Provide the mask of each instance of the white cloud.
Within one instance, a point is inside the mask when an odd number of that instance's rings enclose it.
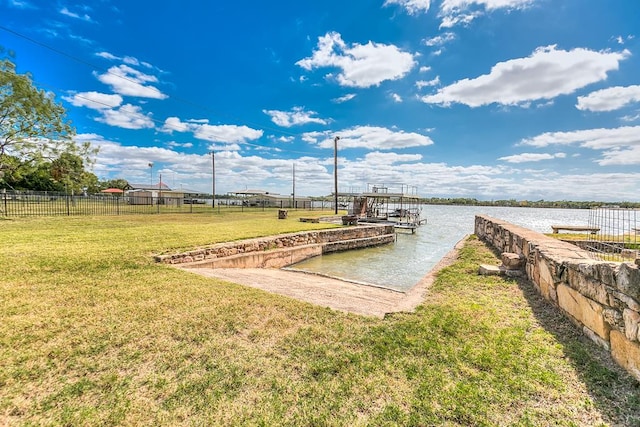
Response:
[[[332,99],[332,102],[337,103],[343,103],[348,101],[356,97],[356,94],[351,93],[340,97]]]
[[[259,139],[263,135],[263,131],[250,128],[246,126],[228,125],[212,125],[205,124],[201,125],[198,125],[194,131],[194,135],[196,138],[212,142],[233,143],[241,143],[246,141]]]
[[[621,121],[626,122],[632,122],[640,120],[640,112],[639,114],[633,115],[627,115],[620,118]]]
[[[567,154],[563,153],[557,153],[553,154],[549,153],[522,153],[516,155],[501,157],[497,160],[502,160],[511,163],[537,162],[544,160],[548,160],[556,158],[565,158]]]
[[[157,83],[158,79],[154,76],[143,73],[126,65],[112,66],[105,74],[95,74],[99,81],[110,86],[117,93],[122,95],[148,98],[159,99],[164,99],[168,97],[155,87],[147,84],[150,83]]]
[[[403,154],[373,151],[359,159],[349,160],[339,156],[340,188],[366,188],[366,183],[404,183],[418,186],[419,194],[424,196],[505,198],[559,200],[626,200],[640,188],[640,173],[551,173],[545,169],[541,171],[479,165],[459,166],[442,163],[424,163],[418,154]],[[332,191],[333,179],[332,172],[333,158],[332,153],[323,158],[305,156],[294,159],[274,159],[253,155],[245,156],[233,146],[219,145],[220,151],[216,151],[216,190],[221,193],[248,188],[259,188],[288,195],[291,188],[291,170],[294,162],[296,166],[296,193],[300,195],[327,195]],[[150,180],[148,162],[154,163],[154,172],[163,171],[163,179],[177,186],[207,192],[211,190],[211,157],[208,153],[188,154],[166,148],[152,147],[124,146],[95,134],[78,134],[75,139],[79,142],[91,142],[94,147],[100,147],[93,172],[100,178],[125,178],[131,182],[146,183]],[[482,194],[478,194],[478,188],[482,188]]]
[[[537,49],[530,57],[510,60],[496,64],[489,73],[473,79],[464,79],[441,89],[435,94],[422,97],[423,102],[448,106],[452,103],[460,103],[475,107],[496,103],[506,105],[517,105],[536,100],[547,100],[563,94],[569,94],[580,88],[607,78],[607,72],[618,69],[619,63],[630,55],[629,51],[615,52],[599,52],[580,48],[569,51],[557,50],[555,45]]]
[[[532,138],[523,139],[518,145],[532,146],[537,147],[544,147],[552,145],[569,145],[579,143],[584,147],[594,148],[595,149],[617,147],[630,144],[640,144],[640,125],[635,127],[603,128],[563,132],[547,132]]]
[[[603,153],[603,158],[597,163],[602,166],[615,165],[640,165],[640,146],[635,146],[624,149],[608,150]]]
[[[271,117],[272,122],[279,126],[285,127],[289,127],[311,123],[315,123],[325,125],[329,123],[329,120],[322,119],[318,117],[313,117],[318,114],[313,111],[305,111],[303,107],[294,107],[291,111],[267,110],[263,110],[263,112]]]
[[[394,101],[394,102],[399,103],[403,102],[403,100],[401,96],[396,93],[392,93],[391,96]]]
[[[76,107],[85,107],[98,110],[117,108],[123,103],[123,99],[120,95],[114,94],[106,94],[93,91],[88,92],[83,92],[77,93],[72,96],[62,97]]]
[[[391,165],[398,164],[411,163],[419,161],[422,159],[422,155],[418,154],[399,154],[391,152],[386,152],[374,151],[376,152],[367,153],[364,160],[367,164],[372,166]]]
[[[182,132],[186,132],[192,130],[192,126],[188,123],[183,122],[177,117],[170,117],[165,120],[163,127],[159,130],[166,133],[171,133],[174,131]]]
[[[547,132],[532,138],[522,140],[518,145],[532,146],[537,147],[544,147],[552,145],[577,145],[583,148],[603,151],[602,157],[597,163],[602,166],[613,165],[629,165],[640,164],[640,126],[628,126],[610,129],[601,128],[566,132]]]
[[[298,61],[297,65],[308,71],[322,67],[337,67],[342,71],[335,77],[341,86],[365,88],[378,85],[387,80],[396,80],[402,78],[413,68],[416,63],[412,54],[404,52],[395,46],[371,42],[363,45],[356,43],[350,46],[343,41],[340,34],[335,32],[331,32],[319,38],[318,45],[312,56]]]
[[[576,106],[579,110],[598,111],[611,111],[619,109],[631,103],[640,102],[640,85],[633,85],[625,87],[618,86],[600,90],[591,93],[585,96],[578,97],[578,102]]]
[[[126,56],[122,59],[125,64],[136,66],[139,66],[140,64],[139,60],[137,58],[129,56]]]
[[[166,143],[167,146],[171,148],[181,148],[179,147],[186,148],[191,148],[193,147],[193,143],[189,142],[185,143],[181,143],[174,141],[170,141]]]
[[[404,8],[409,15],[412,15],[420,13],[425,13],[429,11],[430,5],[431,0],[386,0],[383,6],[387,6],[391,5],[396,4]]]
[[[460,24],[467,25],[476,18],[488,12],[494,11],[498,9],[514,10],[527,8],[538,0],[445,0],[441,3],[439,15],[442,19],[441,27],[448,28]]]
[[[427,66],[422,66],[419,68],[419,72],[422,73],[427,72],[431,70],[431,67]]]
[[[454,33],[450,32],[446,32],[441,35],[428,39],[424,40],[424,44],[427,46],[441,46],[452,41],[456,39],[456,35]]]
[[[81,20],[87,22],[92,22],[92,20],[90,16],[86,14],[82,14],[82,15],[71,11],[66,7],[62,7],[59,12],[61,14],[72,18]]]
[[[101,57],[105,59],[111,60],[115,60],[122,59],[110,53],[105,51],[102,51],[97,53],[94,55]]]
[[[121,61],[126,64],[136,66],[143,66],[150,69],[155,68],[155,67],[147,62],[141,61],[134,57],[130,56],[119,57],[110,53],[105,51],[99,52],[95,55],[103,58],[114,61],[116,60]]]
[[[96,121],[110,125],[128,129],[135,129],[154,128],[154,123],[150,114],[143,114],[141,107],[129,104],[125,104],[117,109],[106,109],[100,110],[101,117],[96,118]]]
[[[629,35],[625,37],[620,35],[619,36],[613,37],[610,39],[621,45],[622,45],[626,43],[628,41],[630,41],[634,39],[634,37],[633,35]]]
[[[209,125],[207,119],[190,119],[185,122],[176,117],[168,117],[165,121],[162,127],[159,131],[167,133],[172,133],[173,131],[182,132],[192,132],[195,138],[211,142],[231,144],[240,143],[261,138],[264,131],[250,128],[246,126],[228,125]]]
[[[429,137],[417,133],[400,131],[393,131],[386,128],[371,126],[358,126],[335,132],[311,132],[303,134],[302,140],[317,145],[322,148],[333,148],[333,140],[336,135],[340,137],[339,144],[339,148],[365,148],[371,150],[386,150],[433,145],[433,141]]]
[[[9,0],[7,4],[11,7],[22,9],[37,9],[34,5],[27,1],[17,0]]]
[[[421,89],[425,87],[429,87],[436,86],[440,84],[440,80],[439,76],[436,76],[435,78],[429,81],[420,80],[415,82],[416,88]]]
[[[207,149],[210,151],[220,152],[223,151],[239,151],[241,150],[241,146],[236,143],[232,143],[234,144],[214,144],[208,145]]]
[[[291,136],[290,137],[282,136],[278,138],[277,137],[276,141],[285,143],[289,143],[293,141],[294,141],[295,138]]]

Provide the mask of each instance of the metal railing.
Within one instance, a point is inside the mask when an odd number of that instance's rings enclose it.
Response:
[[[593,253],[597,259],[608,261],[626,261],[640,258],[640,209],[621,208],[616,206],[603,206],[605,207],[595,208],[590,211],[589,220],[589,226],[597,228],[597,233],[590,236],[585,248]]]
[[[333,210],[333,204],[329,201],[303,201],[271,200],[252,200],[250,204],[247,200],[232,199],[217,199],[214,208],[211,199],[175,198],[177,197],[130,195],[108,195],[104,194],[82,195],[77,195],[49,192],[40,192],[0,191],[0,217],[49,216],[82,216],[159,214],[178,213],[235,212],[275,209],[328,210]]]

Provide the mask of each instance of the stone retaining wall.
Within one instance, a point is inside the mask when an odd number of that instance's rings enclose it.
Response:
[[[308,231],[223,243],[182,253],[169,255],[160,255],[155,257],[157,262],[172,264],[189,264],[193,267],[208,268],[248,268],[282,267],[324,253],[361,248],[390,243],[396,240],[393,226],[386,226],[374,225]]]
[[[576,246],[512,224],[504,221],[486,216],[475,216],[475,234],[502,252],[510,252],[518,254],[526,260],[525,266],[527,276],[542,295],[560,309],[581,328],[590,338],[610,351],[615,361],[622,366],[640,381],[640,269],[634,263],[597,261],[591,258],[588,252]]]

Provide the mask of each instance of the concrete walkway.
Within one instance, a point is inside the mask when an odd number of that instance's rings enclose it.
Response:
[[[438,271],[451,264],[457,259],[458,251],[466,239],[465,237],[426,275],[410,290],[405,293],[362,284],[301,272],[276,269],[268,269],[250,268],[246,269],[228,268],[183,268],[177,265],[178,268],[208,277],[218,278],[230,282],[252,287],[341,311],[370,316],[383,317],[386,313],[403,312],[413,312],[417,306],[421,304]]]

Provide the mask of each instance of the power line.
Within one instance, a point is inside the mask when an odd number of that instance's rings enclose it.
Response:
[[[96,70],[109,74],[123,80],[139,85],[139,82],[100,66],[67,53],[61,50],[1,25],[0,29],[55,53]],[[227,113],[221,113],[208,107],[174,95],[166,95],[171,99],[195,107],[217,116],[226,116],[238,122],[243,122],[253,126],[279,134],[300,138],[303,134],[285,131],[281,129],[252,122],[243,120]],[[166,126],[166,122],[151,117],[146,114],[120,110],[120,113],[132,117],[141,117]],[[118,106],[113,106],[88,98],[75,94],[76,97],[113,109],[120,107]],[[256,147],[269,149],[273,147],[244,141],[242,144]],[[288,152],[300,154],[313,155],[312,153],[293,150],[287,150]],[[41,84],[42,86],[51,87],[51,85]],[[52,88],[57,89],[64,90],[60,88]],[[174,130],[179,131],[179,129]]]

